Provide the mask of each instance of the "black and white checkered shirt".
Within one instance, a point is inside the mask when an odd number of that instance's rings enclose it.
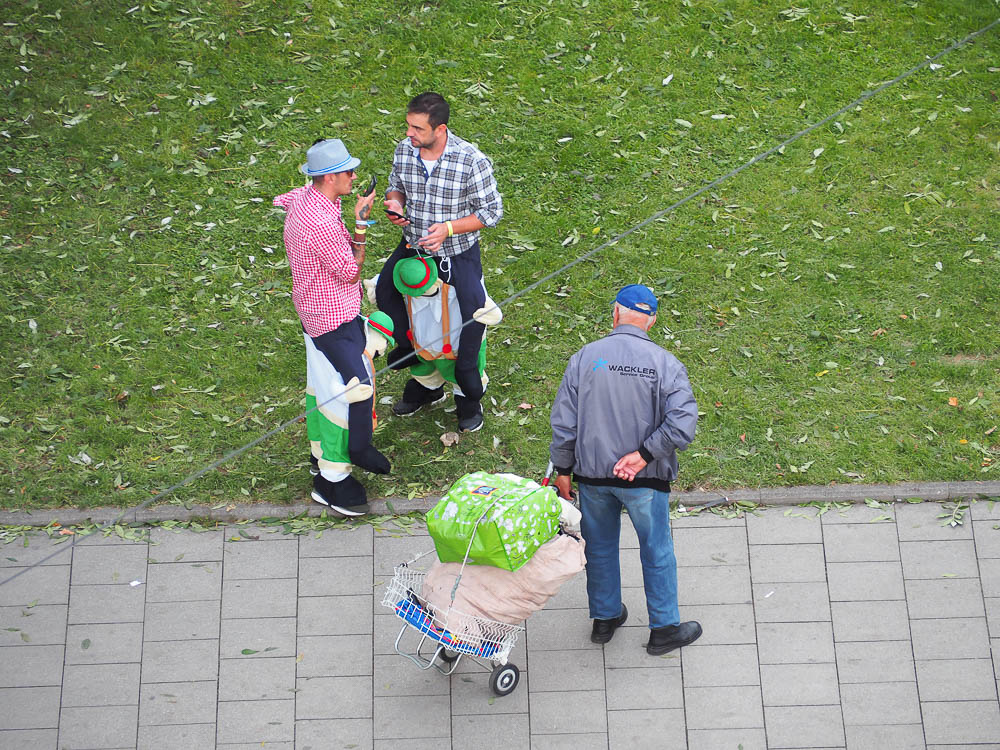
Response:
[[[406,195],[406,216],[410,224],[403,228],[405,239],[414,247],[432,224],[459,219],[474,213],[485,226],[496,226],[503,214],[502,200],[493,173],[492,162],[479,149],[455,135],[449,129],[446,146],[434,169],[429,176],[417,149],[413,147],[409,138],[403,140],[396,146],[387,192],[398,191]],[[459,234],[446,239],[437,254],[450,257],[466,251],[479,239],[479,231]]]

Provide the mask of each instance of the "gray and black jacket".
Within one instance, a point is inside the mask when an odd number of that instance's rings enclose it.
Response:
[[[678,470],[676,451],[685,449],[694,439],[698,414],[696,403],[685,367],[676,357],[655,343],[640,327],[624,324],[615,328],[611,334],[585,346],[570,359],[552,408],[550,458],[560,474],[573,473],[576,481],[585,484],[651,488],[668,492]],[[648,464],[631,483],[614,477],[613,467],[621,457],[637,449]]]

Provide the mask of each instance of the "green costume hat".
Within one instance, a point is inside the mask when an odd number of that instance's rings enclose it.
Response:
[[[389,315],[381,311],[374,311],[366,320],[366,324],[376,331],[384,336],[388,339],[392,339],[394,330],[393,322]]]
[[[393,273],[393,283],[400,293],[411,296],[421,296],[438,281],[438,271],[435,262],[425,256],[417,256],[403,259],[396,263]]]

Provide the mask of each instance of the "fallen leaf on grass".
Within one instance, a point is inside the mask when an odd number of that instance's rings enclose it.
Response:
[[[460,440],[460,436],[455,432],[446,432],[439,437],[441,441],[445,447],[455,446]]]
[[[951,406],[956,407],[958,406],[958,401],[957,397],[950,397],[948,400],[948,404]]]
[[[535,407],[531,404],[526,402],[521,402],[523,403],[519,404],[518,408],[524,410],[529,410],[534,408]]]

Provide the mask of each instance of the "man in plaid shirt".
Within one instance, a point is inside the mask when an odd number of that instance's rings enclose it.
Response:
[[[340,443],[345,442],[350,463],[374,473],[389,473],[390,463],[372,444],[372,386],[363,362],[366,339],[363,318],[359,316],[361,299],[360,270],[364,261],[368,214],[374,199],[374,192],[358,198],[355,208],[356,226],[353,235],[347,230],[341,214],[341,197],[351,194],[360,160],[351,156],[340,139],[319,140],[307,151],[307,162],[299,170],[312,179],[311,183],[276,197],[273,204],[285,208],[284,242],[292,276],[292,298],[307,339],[307,362],[310,372],[326,371],[309,357],[325,357],[341,377],[348,389],[342,399],[349,402],[347,425],[335,424],[326,430],[332,445],[322,449],[323,456],[313,455],[314,475],[313,499],[347,516],[359,516],[368,511],[364,487],[350,475],[350,465],[330,460],[328,454],[343,452]],[[313,385],[322,416],[329,416],[324,403],[336,397],[323,382]]]
[[[404,300],[392,281],[395,263],[418,252],[433,256],[441,279],[455,289],[463,321],[473,321],[473,315],[485,302],[479,240],[479,230],[497,225],[503,214],[502,199],[496,184],[491,161],[477,148],[448,130],[449,105],[441,95],[429,91],[414,98],[408,103],[406,137],[395,149],[385,203],[390,222],[403,229],[403,238],[381,271],[375,293],[378,307],[392,317],[397,346],[388,356],[389,365],[399,370],[417,362],[407,333],[409,328]],[[475,320],[461,330],[454,376],[465,396],[456,396],[456,409],[460,431],[476,431],[483,425],[481,403],[483,387],[477,363],[485,327]],[[426,405],[444,400],[443,388],[426,389],[411,379],[393,410],[398,416],[408,416]]]

